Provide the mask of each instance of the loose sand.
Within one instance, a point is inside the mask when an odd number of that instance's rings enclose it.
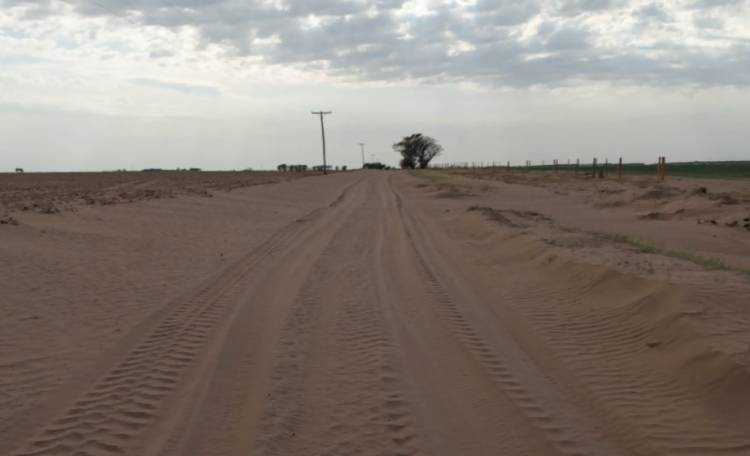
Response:
[[[293,179],[269,172],[269,185],[228,184],[217,174],[210,183],[108,181],[95,186],[69,175],[50,188],[21,177],[3,176],[0,249],[0,455],[673,455],[750,454],[750,263],[750,231],[743,226],[750,213],[750,188],[742,181],[672,179],[657,185],[652,179],[588,180],[580,177],[489,172],[379,172],[373,170]],[[132,189],[146,186],[163,193],[136,194]],[[119,184],[131,189],[119,196],[112,188]]]

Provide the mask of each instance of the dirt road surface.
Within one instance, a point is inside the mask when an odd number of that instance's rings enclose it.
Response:
[[[471,196],[446,198],[416,177],[400,172],[350,172],[246,189],[208,199],[148,201],[117,207],[94,207],[70,214],[31,214],[0,231],[4,298],[0,331],[0,454],[27,455],[750,455],[750,316],[747,279],[738,272],[684,269],[686,275],[704,280],[667,280],[613,264],[586,260],[570,246],[571,230],[558,233],[540,213],[471,211]],[[605,245],[609,257],[630,258],[619,245]]]

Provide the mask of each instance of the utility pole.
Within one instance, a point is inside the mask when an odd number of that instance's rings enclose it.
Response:
[[[313,115],[320,115],[321,130],[322,140],[323,162],[323,168],[324,174],[327,174],[326,150],[325,134],[324,125],[324,115],[332,114],[332,111],[320,111],[316,112],[312,112]]]
[[[365,162],[364,147],[365,143],[360,142],[359,144],[361,148],[362,166],[364,169]]]

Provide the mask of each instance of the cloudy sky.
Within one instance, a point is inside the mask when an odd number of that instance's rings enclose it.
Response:
[[[398,158],[389,146],[403,136],[417,131],[436,137],[445,148],[440,162],[463,161],[535,162],[597,157],[652,162],[661,154],[672,160],[750,159],[750,0],[411,0],[0,0],[0,171],[21,167],[31,170],[92,170],[126,168],[199,166],[208,169],[272,168],[281,163],[320,163],[320,124],[310,110],[333,110],[325,121],[331,164],[357,166],[361,163],[359,142],[365,142],[366,157],[395,164]]]

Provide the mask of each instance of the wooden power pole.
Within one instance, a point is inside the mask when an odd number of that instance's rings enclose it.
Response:
[[[332,111],[320,111],[316,112],[312,112],[313,115],[320,115],[321,130],[322,140],[323,164],[323,168],[324,174],[327,174],[326,150],[325,134],[324,125],[324,115],[332,114]]]

